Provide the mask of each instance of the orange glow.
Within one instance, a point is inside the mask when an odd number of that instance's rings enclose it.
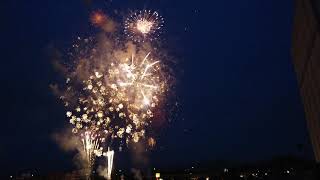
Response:
[[[103,12],[99,11],[95,11],[91,14],[90,19],[91,23],[96,26],[102,26],[106,23],[107,19],[106,15]]]
[[[156,140],[154,138],[150,137],[148,140],[148,145],[153,148],[156,144]]]

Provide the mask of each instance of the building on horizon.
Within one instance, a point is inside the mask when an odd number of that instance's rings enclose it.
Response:
[[[293,31],[293,46],[292,48],[293,62],[297,76],[299,90],[302,98],[310,137],[313,148],[315,159],[319,164],[320,160],[320,27],[320,0],[295,0],[295,13]]]

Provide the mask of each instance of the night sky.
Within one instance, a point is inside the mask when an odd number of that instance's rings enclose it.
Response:
[[[57,75],[48,56],[48,47],[53,45],[61,49],[69,47],[77,36],[91,34],[97,30],[89,23],[89,15],[94,10],[100,9],[112,17],[115,10],[123,14],[138,9],[156,9],[165,19],[164,33],[160,39],[177,61],[179,72],[176,94],[179,104],[179,115],[163,129],[159,137],[156,150],[150,154],[150,165],[155,166],[183,165],[187,163],[198,163],[215,160],[252,161],[267,159],[280,155],[299,154],[296,144],[303,144],[307,152],[304,156],[312,158],[302,103],[300,98],[293,66],[291,62],[291,39],[294,7],[292,0],[270,0],[266,1],[246,0],[177,1],[173,0],[115,0],[111,1],[97,0],[83,0],[21,1],[7,0],[0,5],[1,21],[1,91],[1,126],[0,161],[2,172],[11,172],[26,168],[35,168],[41,171],[61,171],[72,168],[72,153],[63,152],[51,137],[53,133],[64,128],[67,124],[63,107],[49,89],[49,84],[55,80]],[[117,15],[116,20],[122,22]]]

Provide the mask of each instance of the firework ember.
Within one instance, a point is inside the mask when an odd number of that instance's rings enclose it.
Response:
[[[142,42],[148,40],[153,41],[151,40],[157,39],[160,33],[161,28],[162,28],[164,23],[164,19],[155,11],[153,12],[149,10],[143,10],[145,11],[141,11],[134,13],[128,17],[125,21],[125,34],[132,40],[138,42]]]
[[[102,26],[106,23],[107,19],[106,15],[103,12],[99,11],[95,11],[91,14],[90,19],[91,23],[96,26],[98,27]]]

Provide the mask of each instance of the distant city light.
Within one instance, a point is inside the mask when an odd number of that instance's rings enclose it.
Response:
[[[155,174],[156,178],[160,178],[160,173],[157,173]]]
[[[291,171],[287,170],[286,173],[289,174],[290,172]]]

